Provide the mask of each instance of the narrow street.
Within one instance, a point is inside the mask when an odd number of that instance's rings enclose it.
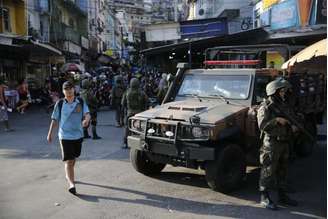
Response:
[[[60,159],[60,151],[57,140],[51,144],[47,144],[46,139],[50,116],[40,109],[33,108],[24,115],[13,114],[10,121],[16,132],[7,133],[0,131],[0,193],[0,218],[32,218],[36,219],[51,218],[188,218],[314,218],[326,218],[327,193],[326,188],[327,169],[326,142],[321,142],[311,157],[297,160],[291,164],[290,173],[290,181],[296,193],[290,195],[299,201],[299,206],[291,208],[282,208],[278,211],[269,211],[258,206],[259,196],[257,191],[258,169],[248,170],[247,179],[243,188],[231,194],[227,195],[215,192],[208,188],[202,171],[194,171],[182,168],[166,167],[161,175],[151,178],[137,173],[132,167],[129,160],[129,151],[121,149],[123,129],[114,127],[114,113],[110,111],[101,111],[99,117],[99,135],[104,138],[100,140],[86,140],[83,145],[82,154],[77,164],[77,188],[78,196],[74,196],[67,192],[67,186],[64,176],[64,166]]]

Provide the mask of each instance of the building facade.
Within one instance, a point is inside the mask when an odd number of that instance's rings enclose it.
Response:
[[[23,54],[23,50],[16,48],[17,43],[22,43],[23,40],[17,38],[25,38],[27,35],[26,3],[24,0],[18,1],[2,0],[0,7],[1,12],[0,21],[0,76],[4,76],[8,80],[17,80],[20,78],[24,77],[24,73],[26,70],[26,66],[27,58]]]
[[[51,16],[52,22],[50,26],[50,42],[58,48],[63,52],[65,58],[65,62],[74,62],[82,65],[83,67],[86,57],[86,52],[89,48],[88,33],[88,16],[86,8],[82,8],[86,6],[83,1],[63,0],[50,0]]]

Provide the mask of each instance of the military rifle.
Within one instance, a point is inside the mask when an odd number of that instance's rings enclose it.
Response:
[[[316,141],[315,137],[306,130],[303,126],[303,125],[298,122],[297,119],[295,119],[293,115],[291,115],[283,110],[278,106],[272,102],[269,103],[268,108],[277,113],[278,115],[281,114],[288,120],[289,120],[290,123],[294,125],[303,133],[316,145]],[[278,98],[275,98],[276,101],[280,103],[278,104],[285,104],[281,102],[283,101],[278,100]]]

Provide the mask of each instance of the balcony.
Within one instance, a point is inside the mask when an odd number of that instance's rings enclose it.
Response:
[[[81,34],[80,34],[75,30],[71,27],[65,24],[61,23],[60,28],[58,31],[58,40],[66,41],[70,41],[78,45],[81,45]]]

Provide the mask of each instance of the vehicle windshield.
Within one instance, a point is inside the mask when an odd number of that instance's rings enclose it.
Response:
[[[210,97],[214,97],[212,98],[219,97],[223,97],[227,99],[238,99],[243,100],[248,98],[249,94],[249,90],[251,79],[250,75],[186,75],[180,88],[177,96],[187,96]]]

